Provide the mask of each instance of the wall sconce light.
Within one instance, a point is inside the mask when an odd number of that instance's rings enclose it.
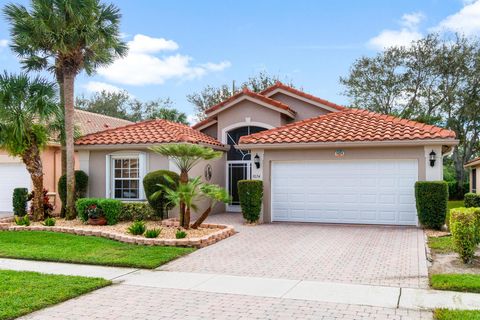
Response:
[[[432,167],[436,166],[435,165],[436,157],[436,153],[432,150],[429,155],[430,165]]]
[[[254,158],[254,163],[257,169],[261,168],[260,167],[260,158],[258,154],[256,154]]]

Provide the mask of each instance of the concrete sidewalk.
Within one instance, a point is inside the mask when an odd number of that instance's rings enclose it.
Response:
[[[350,284],[299,280],[262,278],[200,273],[172,272],[153,270],[141,270],[129,268],[116,268],[96,266],[9,259],[0,259],[0,269],[31,271],[56,274],[102,277],[124,285],[170,289],[187,290],[220,294],[227,294],[311,301],[390,308],[398,308],[420,310],[439,308],[464,309],[480,309],[480,294],[394,287]]]

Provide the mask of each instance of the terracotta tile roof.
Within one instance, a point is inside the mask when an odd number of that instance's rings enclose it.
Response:
[[[300,121],[281,127],[246,136],[241,137],[239,144],[268,144],[291,143],[347,142],[378,141],[414,140],[431,139],[451,139],[455,138],[455,132],[430,125],[417,122],[357,109],[348,109],[340,112],[335,112],[313,118]]]
[[[126,120],[99,114],[77,109],[75,109],[74,120],[75,120],[75,124],[79,129],[82,135],[85,135],[101,131],[108,129],[127,125],[133,123],[133,122]]]
[[[278,80],[275,84],[266,89],[259,93],[261,95],[266,95],[273,91],[277,89],[282,89],[291,93],[319,103],[333,108],[338,110],[342,110],[347,109],[344,107],[339,105],[312,95],[286,85],[285,85],[279,81]]]
[[[248,96],[261,101],[275,107],[289,112],[293,116],[296,112],[287,105],[279,101],[269,98],[257,93],[251,91],[245,88],[243,90],[233,95],[229,98],[214,106],[204,111],[207,114],[211,113],[217,110],[231,102],[244,95]]]
[[[216,120],[216,117],[207,117],[207,118],[201,121],[200,121],[191,127],[194,129],[196,129],[203,126],[204,125]]]
[[[184,142],[188,143],[205,144],[224,147],[219,141],[190,127],[185,125],[164,120],[156,119],[132,124],[87,135],[82,137],[76,141],[76,145],[106,145],[129,144],[148,144],[175,143]]]

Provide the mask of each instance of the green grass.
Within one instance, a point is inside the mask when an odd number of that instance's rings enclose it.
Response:
[[[430,277],[430,284],[432,288],[440,290],[445,290],[467,292],[480,293],[480,275],[476,274],[435,274]]]
[[[451,209],[460,207],[464,207],[464,201],[462,200],[451,200],[453,201],[448,201],[447,207],[448,211],[447,209],[446,221],[446,225],[449,226],[449,222],[450,212]]]
[[[142,268],[155,268],[176,258],[189,253],[195,250],[191,248],[151,246],[142,246],[131,244],[123,243],[107,239],[89,236],[81,236],[51,232],[27,231],[4,231],[0,233],[0,257],[77,263]]]
[[[480,310],[473,310],[469,311],[465,310],[458,310],[440,309],[436,309],[434,312],[434,318],[437,320],[480,320]]]
[[[73,298],[91,291],[111,284],[110,281],[98,278],[91,278],[74,276],[52,275],[42,274],[34,272],[25,272],[0,270],[0,320],[12,319],[32,312],[39,309]]]
[[[436,253],[449,253],[454,252],[454,245],[451,236],[446,236],[442,237],[429,237],[428,240],[428,244],[432,251]]]

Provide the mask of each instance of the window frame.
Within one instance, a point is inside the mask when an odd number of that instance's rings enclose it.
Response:
[[[477,191],[477,170],[478,169],[474,168],[472,170],[472,179],[471,183],[472,193],[476,193]]]
[[[142,182],[144,177],[146,173],[147,161],[146,153],[142,152],[115,152],[117,153],[108,154],[106,157],[106,198],[114,199],[122,201],[145,201],[146,199],[144,191]],[[115,198],[115,181],[119,180],[116,178],[114,173],[115,169],[114,161],[120,159],[137,159],[138,163],[138,178],[120,178],[120,180],[134,180],[138,180],[138,198]]]

